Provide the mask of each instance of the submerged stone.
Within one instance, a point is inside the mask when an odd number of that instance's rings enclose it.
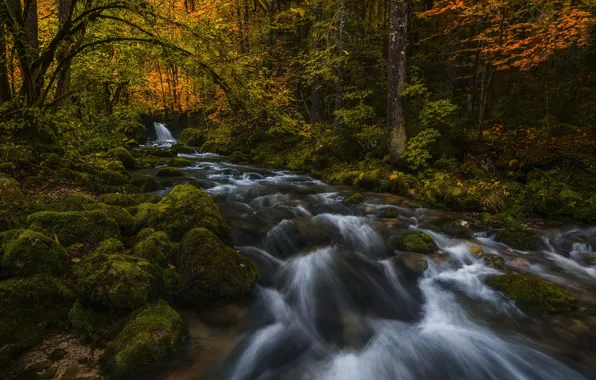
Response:
[[[175,186],[169,194],[160,201],[155,207],[151,214],[148,222],[148,226],[157,230],[162,230],[166,232],[172,240],[176,241],[181,239],[190,230],[197,227],[202,227],[207,229],[214,233],[220,240],[229,245],[232,243],[231,232],[212,199],[207,193],[189,184]]]
[[[438,248],[432,237],[426,233],[421,231],[417,231],[413,232],[407,232],[399,237],[397,239],[395,243],[396,248],[403,251],[418,253],[429,254],[435,252]]]
[[[109,344],[106,353],[105,361],[109,370],[118,373],[125,373],[141,369],[147,365],[157,361],[165,359],[172,354],[183,336],[184,332],[182,321],[177,312],[164,301],[160,301],[155,304],[146,307],[138,312],[137,316],[128,322],[113,342]]]
[[[235,299],[248,294],[253,284],[258,279],[258,270],[256,265],[252,260],[221,242],[212,232],[204,228],[197,228],[188,232],[184,237],[181,243],[181,250],[178,256],[176,267],[180,275],[180,286],[179,297],[182,304],[190,307],[207,305],[215,302]]]
[[[96,244],[106,239],[113,237],[120,238],[120,230],[118,225],[115,220],[107,215],[105,211],[95,210],[94,211],[72,212],[55,212],[47,211],[30,214],[26,221],[30,224],[30,229],[41,232],[50,237],[56,236],[62,245],[67,246],[81,242],[95,243]]]
[[[52,239],[38,232],[30,230],[25,230],[12,238],[6,246],[4,255],[2,256],[1,267],[11,276],[25,277],[37,274],[48,274],[57,275],[62,273],[65,267],[68,256],[66,250]]]
[[[547,282],[537,277],[531,275],[513,274],[506,274],[488,278],[486,281],[487,285],[502,292],[507,297],[515,301],[518,306],[525,311],[543,313],[560,313],[577,309],[577,305],[574,297],[566,290],[556,285]]]

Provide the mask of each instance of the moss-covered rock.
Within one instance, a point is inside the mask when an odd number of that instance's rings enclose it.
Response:
[[[468,250],[474,257],[479,258],[483,257],[484,253],[484,251],[482,247],[477,245],[473,245],[468,247]]]
[[[163,270],[164,288],[164,297],[169,303],[173,304],[177,302],[179,289],[180,289],[180,276],[177,271],[174,267],[169,267]]]
[[[185,233],[196,227],[203,227],[208,229],[212,232],[221,240],[228,245],[232,245],[231,232],[230,230],[210,196],[205,192],[189,184],[175,186],[172,191],[157,204],[150,217],[148,226],[158,230],[166,231],[172,240],[177,241],[181,239]]]
[[[32,206],[37,210],[42,211],[54,211],[58,212],[79,211],[84,211],[92,209],[97,205],[97,201],[90,196],[83,194],[69,194],[58,197],[44,196],[40,196],[33,199],[31,201]]]
[[[23,277],[31,276],[37,274],[46,274],[57,275],[62,273],[66,264],[68,257],[66,250],[52,239],[38,232],[30,230],[26,230],[13,237],[7,245],[1,261],[1,266],[10,276]]]
[[[133,235],[136,231],[135,226],[135,221],[133,217],[125,208],[117,206],[113,206],[104,204],[98,204],[99,210],[104,211],[108,217],[112,218],[117,224],[119,228],[122,235],[128,237]]]
[[[437,250],[437,246],[432,237],[426,233],[421,231],[417,231],[413,232],[407,232],[396,239],[395,244],[396,248],[403,251],[413,252],[417,253],[428,254],[435,252]]]
[[[136,161],[130,152],[126,149],[122,147],[118,147],[113,149],[108,152],[108,156],[116,159],[121,162],[125,169],[132,169],[136,166]]]
[[[146,148],[147,153],[152,156],[162,158],[171,158],[176,157],[177,154],[169,150],[164,149],[157,147],[152,147],[150,148]]]
[[[175,144],[170,147],[170,151],[171,151],[177,154],[191,154],[196,153],[194,149],[186,145],[182,144]]]
[[[120,374],[127,373],[140,369],[153,362],[165,359],[172,354],[183,336],[184,332],[182,321],[177,312],[164,301],[160,301],[155,304],[147,307],[139,311],[135,318],[129,321],[113,342],[108,345],[104,359],[109,370]]]
[[[501,242],[507,245],[512,248],[525,251],[534,251],[540,249],[540,242],[538,236],[532,232],[520,229],[508,229],[498,232],[497,237],[497,241]]]
[[[188,128],[184,129],[180,136],[180,143],[190,146],[200,147],[206,142],[206,137],[204,133],[201,129],[195,128]]]
[[[14,200],[23,196],[20,185],[15,179],[8,175],[4,173],[0,173],[0,202],[9,202]]]
[[[103,194],[100,199],[102,203],[109,205],[123,207],[128,207],[135,206],[139,205],[143,203],[155,203],[160,202],[161,198],[157,196],[148,194],[123,194],[118,193],[114,194]]]
[[[128,177],[117,171],[107,170],[103,170],[98,173],[97,177],[99,178],[108,185],[117,186],[125,185],[130,183],[130,179]]]
[[[134,255],[143,259],[157,266],[164,266],[170,257],[173,257],[174,253],[176,250],[176,244],[170,242],[166,233],[162,231],[154,233],[147,237],[141,240],[134,246],[133,251]]]
[[[505,264],[505,260],[500,256],[497,254],[486,254],[483,256],[483,260],[486,265],[491,268],[498,269],[500,270],[504,268]]]
[[[446,218],[436,218],[425,222],[424,225],[427,226],[434,231],[442,233],[452,237],[461,238],[470,238],[472,235],[472,231],[467,221],[451,218],[444,217]]]
[[[105,255],[114,254],[125,250],[125,247],[121,240],[115,238],[112,238],[102,241],[99,246],[93,251],[93,254]]]
[[[134,178],[131,180],[131,184],[137,187],[141,192],[146,193],[155,191],[163,189],[163,186],[153,178]]]
[[[180,283],[179,299],[183,305],[191,307],[208,305],[215,302],[234,299],[247,294],[258,277],[258,270],[256,265],[252,260],[221,242],[212,232],[204,228],[197,228],[188,232],[182,240],[176,266],[181,278]]]
[[[559,313],[577,309],[577,305],[573,296],[564,289],[558,286],[547,282],[535,276],[518,274],[506,274],[503,275],[491,277],[486,280],[487,285],[502,292],[506,296],[515,301],[518,306],[524,311],[540,313]]]
[[[0,368],[7,363],[17,354],[39,342],[42,338],[47,328],[65,321],[73,298],[72,291],[66,287],[63,283],[48,275],[35,275],[27,278],[16,278],[0,281]]]
[[[176,177],[183,176],[183,174],[181,170],[177,168],[171,167],[165,167],[159,169],[156,174],[157,177]]]
[[[156,205],[152,203],[144,203],[136,207],[136,212],[133,217],[135,225],[136,230],[140,232],[140,230],[148,227],[150,218],[153,212],[156,207]]]
[[[118,332],[118,326],[111,319],[111,314],[98,312],[91,308],[85,308],[78,299],[68,313],[68,320],[73,330],[77,332],[85,338],[94,341],[99,341],[114,338]]]
[[[360,193],[355,193],[351,195],[343,200],[344,203],[349,204],[358,204],[363,202],[364,200],[364,196]]]
[[[178,168],[183,167],[187,167],[192,165],[192,161],[189,160],[184,158],[177,157],[170,160],[169,165],[171,167],[176,167]]]
[[[230,163],[240,164],[249,163],[253,160],[249,154],[243,153],[239,151],[235,151],[230,155],[228,156],[227,161],[232,162]]]
[[[77,279],[76,286],[81,300],[85,306],[92,306],[98,309],[122,309],[133,310],[161,296],[163,289],[162,275],[161,270],[148,262],[137,257],[125,254],[104,255],[100,254],[92,254],[87,256],[75,266],[74,272]]]
[[[104,240],[113,237],[120,238],[120,230],[118,225],[114,219],[109,217],[104,211],[94,210],[95,211],[71,212],[54,212],[48,211],[35,213],[28,216],[27,221],[30,225],[30,229],[41,232],[50,237],[56,235],[63,246],[69,246],[76,243],[83,242],[87,242],[93,244],[97,244]]]
[[[144,228],[138,232],[137,237],[137,241],[140,241],[153,234],[156,232],[155,229],[151,228]]]

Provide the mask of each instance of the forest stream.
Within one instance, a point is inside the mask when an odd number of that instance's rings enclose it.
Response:
[[[564,316],[530,317],[500,293],[483,283],[487,277],[500,273],[504,268],[537,275],[567,288],[587,305],[595,305],[592,292],[596,283],[595,253],[596,227],[542,229],[542,250],[537,252],[519,251],[495,240],[491,232],[478,230],[467,239],[458,239],[428,228],[436,218],[449,218],[467,229],[472,223],[469,215],[428,209],[414,201],[393,195],[366,193],[362,202],[350,205],[344,201],[355,190],[345,186],[332,186],[305,175],[228,163],[225,158],[214,154],[190,154],[182,156],[193,161],[192,166],[183,168],[185,182],[196,183],[213,197],[233,232],[235,247],[258,264],[260,275],[251,302],[227,305],[202,313],[181,313],[190,330],[188,341],[173,360],[148,369],[140,376],[173,379],[376,379],[595,379],[593,341],[583,333],[594,330],[596,318],[584,309]],[[427,256],[399,252],[393,249],[395,240],[401,233],[423,231],[431,236],[438,250]],[[155,169],[135,173],[139,176],[153,176]],[[578,324],[560,334],[558,327]]]

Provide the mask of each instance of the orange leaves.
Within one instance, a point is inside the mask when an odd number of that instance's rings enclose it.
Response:
[[[430,18],[440,16],[448,18],[446,33],[459,32],[463,26],[478,32],[471,37],[460,39],[464,47],[460,52],[478,51],[484,60],[493,64],[496,69],[502,70],[513,68],[528,70],[545,61],[556,52],[575,46],[585,46],[588,42],[588,29],[595,19],[590,13],[566,2],[557,0],[537,0],[526,2],[515,0],[482,0],[478,1],[448,0],[441,0],[430,10],[419,14],[423,18]]]

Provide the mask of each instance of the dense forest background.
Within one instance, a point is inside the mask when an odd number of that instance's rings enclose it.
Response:
[[[23,0],[7,0],[0,4],[0,170],[25,182],[32,189],[52,183],[100,186],[86,176],[92,172],[112,181],[119,169],[109,160],[111,149],[145,142],[151,121],[174,122],[184,127],[182,142],[244,160],[311,173],[331,182],[356,185],[369,190],[399,192],[438,206],[482,212],[499,223],[514,223],[521,215],[566,216],[585,221],[596,221],[596,95],[595,2],[583,1],[537,0],[446,0],[400,1],[378,0]],[[120,191],[140,190],[132,185]]]

